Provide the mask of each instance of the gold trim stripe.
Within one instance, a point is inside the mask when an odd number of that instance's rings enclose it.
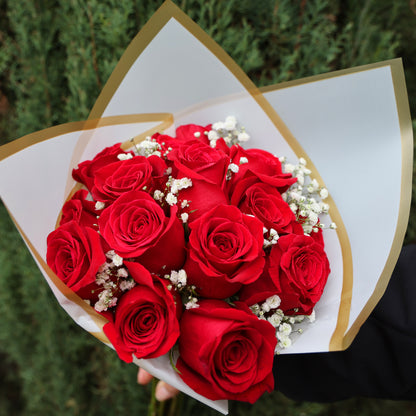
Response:
[[[385,265],[377,283],[373,293],[356,319],[346,334],[344,339],[343,348],[347,348],[351,343],[361,327],[383,295],[386,289],[393,271],[398,259],[404,239],[409,219],[412,194],[413,164],[413,131],[404,73],[401,59],[387,61],[390,67],[394,89],[399,122],[402,148],[401,150],[402,160],[401,178],[400,201],[398,217],[395,233],[390,251]]]
[[[260,87],[259,90],[263,93],[271,92],[277,90],[298,86],[322,80],[325,80],[342,76],[349,75],[356,73],[388,66],[393,67],[400,68],[402,62],[401,58],[396,58],[392,59],[369,64],[362,65],[345,69],[338,70],[306,77],[299,79],[283,82],[277,84],[273,84],[268,86]]]
[[[96,128],[114,125],[126,124],[144,122],[151,122],[162,121],[161,128],[166,128],[165,126],[173,122],[173,116],[168,113],[150,113],[148,114],[138,114],[111,116],[107,117],[91,119],[66,123],[59,125],[50,127],[31,133],[13,141],[5,144],[0,147],[0,161],[26,148],[41,142],[63,135],[77,131],[83,131],[92,130]]]

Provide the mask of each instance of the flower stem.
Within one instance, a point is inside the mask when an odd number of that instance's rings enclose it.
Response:
[[[181,410],[183,395],[184,394],[180,393],[170,400],[171,401],[168,413],[167,412],[166,416],[176,416],[180,414]]]
[[[156,386],[158,382],[159,381],[155,378],[153,378],[152,382],[151,397],[150,402],[148,408],[148,416],[157,416],[157,412],[156,414],[157,408],[157,401],[155,396]]]
[[[164,401],[160,402],[158,402],[157,405],[158,409],[157,412],[157,416],[164,416],[165,414],[165,406],[166,402]]]
[[[183,394],[180,393],[171,399],[167,402],[158,402],[155,395],[156,389],[157,384],[159,380],[153,377],[152,383],[151,394],[151,398],[149,403],[147,416],[176,416],[180,414],[182,405]]]

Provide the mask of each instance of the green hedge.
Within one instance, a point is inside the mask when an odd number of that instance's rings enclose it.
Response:
[[[121,362],[114,353],[76,326],[58,305],[8,217],[6,210],[0,206],[0,366],[0,415],[102,415],[145,414],[149,391],[135,385],[136,367]],[[124,50],[137,32],[161,4],[160,0],[133,1],[129,0],[0,0],[0,117],[1,143],[49,126],[85,118]],[[259,86],[357,65],[403,56],[413,114],[416,110],[415,16],[406,2],[374,1],[342,0],[264,0],[260,3],[252,0],[176,0],[177,4],[213,37],[237,62]],[[293,402],[276,393],[261,399],[255,406],[232,404],[232,415],[345,415],[349,414],[384,415],[414,410],[411,404],[357,399],[338,404],[326,405]],[[183,414],[217,414],[193,400],[185,399]],[[407,241],[416,240],[415,210],[413,206]]]

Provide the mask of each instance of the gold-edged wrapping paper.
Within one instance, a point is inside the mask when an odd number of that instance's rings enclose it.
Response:
[[[220,47],[171,1],[166,1],[130,44],[93,107],[88,120],[49,128],[24,137],[0,148],[0,194],[22,236],[61,305],[78,324],[108,345],[108,341],[102,331],[103,319],[93,309],[64,286],[46,265],[46,237],[54,228],[62,206],[75,185],[71,175],[72,169],[80,162],[91,158],[106,146],[135,138],[140,139],[156,131],[174,131],[174,127],[186,123],[208,124],[234,114],[254,138],[247,145],[263,148],[293,161],[300,157],[305,157],[314,177],[323,185],[329,185],[330,220],[337,223],[337,231],[325,230],[324,236],[331,263],[332,273],[322,299],[317,306],[317,322],[307,326],[288,353],[339,350],[347,347],[384,292],[401,248],[409,214],[411,191],[413,142],[409,110],[401,61],[395,60],[300,80],[259,90],[229,56]],[[366,248],[372,252],[366,264],[365,250],[357,250],[357,241],[366,239],[375,219],[370,207],[373,201],[383,197],[381,190],[371,192],[367,201],[360,200],[361,208],[358,214],[363,226],[357,227],[351,219],[350,198],[343,198],[343,194],[353,185],[357,193],[364,192],[371,185],[362,174],[357,181],[353,174],[354,160],[345,160],[352,138],[342,136],[347,120],[359,133],[368,112],[368,119],[377,121],[378,129],[366,128],[366,135],[352,151],[368,159],[368,170],[385,165],[386,154],[378,149],[388,148],[390,202],[382,204],[380,216],[387,212],[391,217],[384,225],[385,244],[375,240]],[[227,402],[211,402],[191,391],[172,370],[165,356],[155,360],[135,361],[156,375],[221,412],[227,413]],[[344,94],[350,97],[353,109],[364,100],[368,105],[362,108],[361,118],[343,107]],[[390,133],[379,147],[375,146],[381,129]],[[370,79],[375,88],[363,88],[360,77]],[[325,114],[333,110],[338,124],[333,125]],[[335,160],[337,168],[327,169]],[[315,119],[307,118],[315,110]],[[14,177],[13,183],[4,179]],[[165,60],[169,65],[158,65]],[[322,159],[319,152],[328,156]],[[334,176],[340,179],[333,184]],[[384,172],[379,172],[382,181]]]

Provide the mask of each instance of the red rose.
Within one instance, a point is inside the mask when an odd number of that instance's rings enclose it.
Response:
[[[181,210],[189,214],[189,222],[191,222],[216,206],[229,203],[223,189],[224,188],[229,159],[224,153],[213,148],[197,140],[190,140],[185,143],[172,150],[168,155],[168,159],[174,164],[172,166],[173,170],[172,174],[176,179],[187,178],[192,179],[192,186],[188,188],[181,190],[178,195],[179,204],[186,200],[187,206]]]
[[[183,380],[198,393],[212,400],[225,399],[244,401],[253,403],[266,391],[272,392],[274,385],[274,381],[272,372],[274,352],[276,344],[275,330],[267,321],[259,320],[242,302],[235,302],[235,308],[220,300],[200,300],[198,308],[186,310],[183,314],[180,325],[179,350],[180,355],[176,365]]]
[[[126,258],[133,258],[155,274],[164,270],[168,271],[172,269],[176,270],[182,267],[185,255],[185,245],[183,225],[176,216],[177,206],[172,206],[170,212],[170,217],[166,217],[165,212],[150,195],[142,191],[131,191],[122,195],[110,206],[104,209],[98,221],[101,234],[112,249],[120,256]]]
[[[188,276],[188,283],[197,287],[197,291],[201,296],[222,299],[230,296],[236,293],[242,285],[254,282],[260,275],[264,267],[263,236],[263,224],[255,218],[244,214],[236,207],[227,205],[222,205],[208,212],[189,225],[190,231],[187,260],[184,267]]]
[[[324,247],[323,231],[322,228],[319,228],[316,232],[314,231],[310,234],[313,239],[314,239],[316,243],[318,243]],[[319,220],[318,223],[319,225]]]
[[[209,145],[209,141],[205,132],[209,132],[212,125],[202,126],[190,124],[179,126],[176,130],[176,137],[164,134],[156,133],[152,136],[152,140],[154,140],[161,146],[161,150],[162,154],[173,149],[175,149],[179,146],[190,140],[194,140],[196,139],[204,143]]]
[[[191,187],[179,191],[177,199],[180,206],[185,205],[184,208],[181,208],[181,213],[187,213],[189,217],[188,223],[191,223],[212,209],[220,205],[228,205],[228,200],[221,187],[204,180],[193,179]]]
[[[241,199],[239,195],[243,194],[246,189],[255,182],[260,182],[271,185],[281,193],[285,192],[297,180],[289,173],[283,173],[279,159],[268,152],[260,149],[244,149],[239,146],[232,146],[230,150],[230,156],[233,163],[239,166],[239,171],[232,175],[231,179],[227,184],[227,188],[231,195],[235,193],[234,198]],[[245,163],[241,163],[244,159]]]
[[[290,234],[281,237],[273,247],[270,253],[267,270],[255,284],[242,288],[240,299],[250,306],[263,300],[276,293],[281,299],[280,307],[286,315],[301,314],[309,315],[321,297],[330,271],[329,263],[323,245],[317,242],[310,236]]]
[[[166,283],[156,276],[152,276],[144,267],[137,263],[125,262],[131,276],[136,281],[137,285],[122,296],[116,307],[114,322],[110,322],[104,326],[104,331],[121,359],[127,362],[132,362],[132,353],[138,358],[154,358],[165,354],[172,348],[179,336],[179,326],[178,319],[180,315],[180,301],[176,302],[174,296],[166,287]]]
[[[62,214],[60,222],[60,226],[64,224],[71,221],[76,221],[79,225],[84,226],[92,227],[93,228],[97,226],[97,218],[98,212],[95,208],[95,202],[88,200],[87,199],[88,192],[85,190],[81,190],[76,192],[70,200],[65,203],[62,209]]]
[[[126,153],[120,148],[120,142],[110,147],[105,148],[92,159],[82,162],[78,166],[78,168],[73,170],[72,175],[75,180],[83,184],[90,190],[93,188],[95,172],[102,167],[110,163],[115,162],[119,160],[117,156],[120,154]]]
[[[168,159],[173,161],[174,167],[173,173],[174,177],[181,178],[185,177],[193,179],[203,180],[221,187],[223,186],[226,178],[227,169],[229,164],[229,159],[224,153],[213,148],[197,140],[191,140],[172,150],[168,155]]]
[[[256,216],[264,225],[268,229],[274,228],[280,234],[294,233],[297,234],[304,234],[302,226],[296,221],[296,217],[288,205],[283,199],[279,192],[274,187],[260,182],[256,182],[247,189],[240,196],[239,201],[234,197],[231,198],[231,203],[238,206],[242,212]]]
[[[193,124],[184,125],[180,126],[176,129],[176,137],[178,140],[185,141],[197,139],[206,144],[210,144],[208,139],[207,134],[211,129],[211,124],[205,126],[201,126]]]
[[[92,196],[96,201],[100,201],[106,203],[111,203],[121,195],[129,191],[136,190],[145,190],[151,194],[155,188],[153,177],[158,178],[162,177],[167,168],[165,162],[160,158],[156,156],[151,156],[147,158],[143,156],[137,156],[130,159],[110,163],[96,170],[94,178],[94,185],[91,191]]]
[[[100,235],[90,227],[82,227],[73,221],[64,224],[48,235],[47,242],[47,263],[58,277],[70,288],[75,292],[79,293],[82,289],[95,282],[97,272],[100,266],[107,261],[102,247]]]

